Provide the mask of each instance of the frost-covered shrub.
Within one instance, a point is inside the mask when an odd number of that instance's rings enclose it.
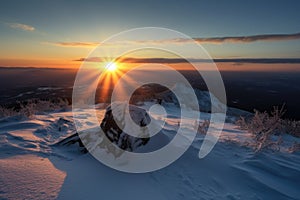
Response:
[[[197,132],[201,134],[206,134],[209,126],[210,125],[210,121],[209,120],[205,120],[201,123],[199,123],[199,126],[197,128]]]
[[[29,118],[39,113],[55,111],[65,109],[68,107],[69,103],[68,101],[64,99],[58,98],[59,99],[47,100],[33,99],[22,102],[18,102],[12,107],[6,107],[0,106],[0,117],[2,118],[6,117],[19,116]]]
[[[298,151],[300,151],[300,143],[295,142],[292,146],[288,148],[288,151],[291,153]]]
[[[292,135],[296,137],[300,137],[300,121],[292,120],[282,120],[282,126],[283,132],[287,133],[288,134]]]
[[[279,107],[274,107],[274,109],[270,114],[265,111],[266,112],[260,112],[256,110],[255,109],[255,113],[253,117],[249,119],[245,119],[244,117],[241,117],[236,123],[241,129],[246,130],[252,133],[254,137],[255,143],[255,147],[256,151],[258,151],[264,148],[270,147],[275,148],[282,142],[282,139],[280,135],[281,134],[283,129],[283,125],[281,117],[283,116],[284,112],[283,105],[281,109],[277,108]],[[279,136],[275,142],[273,138],[271,137],[276,136],[274,135]]]
[[[0,118],[11,116],[13,116],[17,115],[17,112],[13,109],[6,108],[2,106],[0,106]]]

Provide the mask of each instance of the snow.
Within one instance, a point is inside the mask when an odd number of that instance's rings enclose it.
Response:
[[[133,174],[120,172],[103,165],[89,154],[82,154],[76,145],[66,146],[59,146],[54,144],[75,133],[72,111],[64,111],[38,115],[31,119],[8,118],[0,121],[0,199],[107,199],[134,199],[153,200],[168,199],[172,200],[193,199],[299,199],[300,195],[299,187],[300,179],[300,152],[290,153],[284,145],[278,153],[267,150],[255,154],[251,146],[253,142],[251,134],[240,130],[234,124],[226,123],[223,129],[219,141],[212,151],[203,159],[198,159],[198,153],[204,138],[204,134],[198,134],[188,151],[180,158],[172,164],[158,171],[140,174]],[[177,107],[170,103],[165,103],[166,112],[155,109],[151,109],[151,117],[156,120],[158,124],[164,124],[164,131],[154,136],[147,145],[141,147],[137,152],[146,152],[154,146],[158,148],[172,139],[178,127],[180,111]],[[89,119],[90,110],[77,111],[81,119]],[[187,137],[182,140],[188,140],[190,132],[195,131],[195,127],[188,126],[184,128]],[[210,113],[201,113],[200,123],[206,119],[210,119]],[[99,109],[97,113],[100,119],[104,117],[105,110]],[[289,136],[285,136],[287,141],[291,143],[299,139]],[[145,103],[142,107],[147,110],[152,107],[152,103]],[[94,126],[96,124],[82,124],[82,128]],[[212,130],[219,128],[218,124],[214,124]]]
[[[6,199],[55,199],[58,195],[59,191],[63,184],[66,176],[66,173],[60,170],[58,170],[48,158],[45,158],[34,155],[23,155],[21,156],[11,156],[5,159],[0,159],[0,182],[1,186],[0,197]]]

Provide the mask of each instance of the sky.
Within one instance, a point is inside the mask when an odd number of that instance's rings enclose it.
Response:
[[[175,30],[183,33],[193,38],[206,49],[213,59],[232,59],[249,58],[275,58],[280,60],[288,58],[296,59],[300,58],[300,1],[266,1],[261,0],[245,1],[218,1],[214,0],[176,1],[162,0],[140,1],[125,1],[121,0],[113,1],[82,1],[76,0],[72,1],[14,0],[2,0],[0,10],[0,66],[67,67],[78,67],[81,63],[80,59],[86,58],[93,49],[104,40],[117,33],[130,29],[141,27],[161,27]],[[189,48],[188,41],[183,41],[178,38],[172,40],[158,41],[176,48]],[[160,55],[148,55],[145,57],[160,57]],[[197,58],[197,55],[191,54],[191,58]],[[299,66],[299,60],[295,63]]]

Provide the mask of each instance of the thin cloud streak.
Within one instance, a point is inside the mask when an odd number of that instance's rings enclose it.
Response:
[[[108,46],[117,46],[136,45],[143,44],[141,45],[153,44],[157,45],[174,44],[186,44],[196,42],[202,44],[212,44],[235,43],[249,43],[261,41],[268,42],[284,41],[291,40],[296,40],[300,39],[300,33],[296,33],[292,34],[267,34],[247,36],[235,36],[221,37],[199,38],[188,39],[184,38],[179,38],[160,40],[139,40],[123,41],[111,43],[105,43],[101,44],[100,42],[44,42],[44,44],[48,44],[57,46],[66,47],[81,47],[90,48],[95,47],[99,45]]]
[[[208,60],[210,59],[205,59],[189,58],[188,60],[192,62],[196,62],[209,63],[213,62],[220,63],[240,63],[271,64],[300,64],[300,58],[248,58],[218,59]],[[185,59],[179,58],[143,58],[125,57],[127,58],[122,58],[117,61],[124,63],[161,63],[174,64],[185,63],[189,62]],[[111,59],[107,58],[95,57],[92,57],[88,58],[80,58],[72,61],[89,62],[104,62]]]
[[[27,31],[34,31],[35,29],[34,27],[29,25],[18,23],[8,23],[8,24],[11,28],[24,30]]]
[[[98,46],[101,43],[97,42],[53,42],[55,43],[51,42],[43,42],[43,44],[47,44],[56,46],[65,47],[79,47],[90,48]]]
[[[293,34],[274,34],[258,35],[246,36],[226,37],[222,37],[202,38],[192,38],[196,41],[200,43],[217,43],[215,44],[224,43],[247,43],[261,41],[278,41],[291,40],[295,40],[300,39],[300,33],[297,33]]]
[[[300,33],[295,33],[293,34],[264,34],[260,35],[242,36],[237,36],[219,37],[199,38],[185,39],[187,38],[178,38],[163,40],[142,41],[136,41],[136,43],[144,43],[148,42],[154,44],[180,44],[191,43],[196,42],[202,44],[213,44],[234,43],[249,43],[261,41],[270,42],[282,41],[291,40],[295,40],[300,39]]]

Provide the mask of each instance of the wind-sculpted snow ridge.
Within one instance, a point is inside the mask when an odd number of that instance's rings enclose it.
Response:
[[[56,199],[67,173],[56,168],[51,161],[52,157],[66,158],[62,154],[58,153],[53,149],[52,145],[73,132],[74,128],[72,121],[71,113],[66,112],[62,113],[56,113],[40,115],[36,115],[33,119],[26,119],[18,117],[14,117],[6,118],[0,122],[0,199]]]
[[[71,116],[65,116],[58,114],[49,114],[47,115],[36,115],[35,119],[23,120],[25,119],[20,120],[20,118],[8,118],[0,123],[0,144],[1,146],[0,157],[4,157],[8,156],[13,153],[22,155],[25,154],[48,155],[54,154],[51,148],[52,145],[61,140],[67,136],[72,134],[75,130],[72,120]]]

